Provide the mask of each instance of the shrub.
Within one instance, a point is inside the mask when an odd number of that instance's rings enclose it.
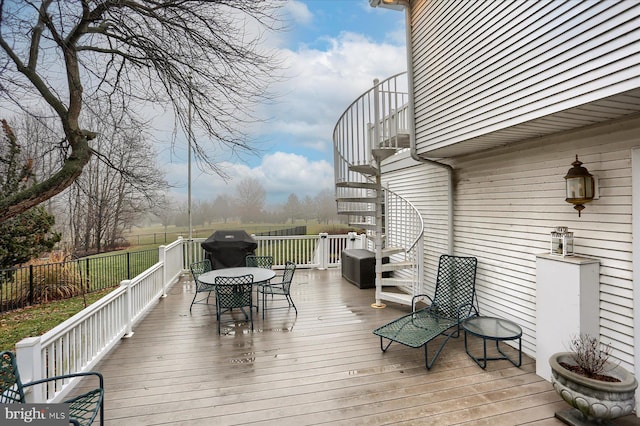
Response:
[[[82,293],[82,277],[76,268],[77,264],[74,262],[64,262],[64,255],[59,253],[52,253],[48,259],[36,259],[29,262],[29,265],[33,265],[33,303],[40,303],[68,298]],[[18,284],[24,288],[29,288],[29,282],[22,282]],[[28,274],[23,276],[28,279]]]
[[[611,346],[607,344],[602,343],[596,338],[592,336],[582,334],[575,337],[570,340],[570,348],[572,352],[572,359],[587,377],[594,378],[603,374],[605,369],[605,366],[611,354]]]

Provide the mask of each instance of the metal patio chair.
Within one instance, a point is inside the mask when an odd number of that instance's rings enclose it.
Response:
[[[417,348],[424,346],[426,369],[431,368],[445,345],[451,337],[460,337],[461,323],[467,318],[480,315],[475,290],[475,282],[477,262],[476,257],[464,257],[440,255],[434,298],[424,294],[414,296],[412,300],[412,312],[396,319],[374,330],[373,333],[379,336],[381,349],[384,353],[394,341],[410,347]],[[445,339],[435,353],[430,363],[428,359],[427,343],[441,335],[445,335]],[[416,311],[416,303],[425,299],[430,304],[426,307]],[[385,347],[383,343],[384,339],[389,340]]]
[[[54,381],[58,381],[81,377],[92,376],[97,377],[99,383],[98,387],[82,394],[66,400],[63,403],[69,404],[69,423],[76,425],[83,426],[92,424],[100,412],[100,425],[104,425],[104,383],[103,376],[97,372],[91,372],[67,374],[34,381],[27,383],[22,383],[19,373],[16,358],[14,353],[9,351],[0,352],[0,404],[15,404],[26,403],[25,394],[25,388],[32,386]]]
[[[248,255],[245,259],[245,265],[248,267],[257,267],[269,269],[273,268],[273,256],[264,256]]]
[[[248,267],[257,267],[267,269],[272,269],[273,265],[273,256],[266,256],[248,255],[245,259],[245,265]],[[261,286],[270,282],[265,280],[265,282],[255,283],[258,294]],[[259,308],[258,303],[256,303],[256,310],[260,309]]]
[[[212,269],[211,263],[209,259],[202,260],[204,261],[195,262],[190,265],[190,268],[194,281],[196,287],[194,297],[191,303],[190,308],[190,312],[194,304],[209,304],[209,299],[213,291],[214,293],[214,286],[202,282],[197,279],[203,273],[211,271]],[[199,294],[203,294],[205,292],[207,297],[203,296],[199,299],[197,299]]]
[[[253,296],[252,292],[253,284],[253,275],[249,274],[235,277],[229,277],[219,276],[215,278],[216,310],[216,315],[218,323],[218,332],[220,335],[221,325],[221,317],[223,313],[230,312],[235,308],[240,308],[246,319],[250,320],[252,330],[254,329],[253,324]],[[245,306],[249,308],[249,314],[244,310]]]
[[[274,283],[273,282],[267,283],[262,283],[257,289],[257,293],[261,295],[262,303],[262,313],[263,319],[267,308],[267,297],[270,295],[272,299],[276,296],[282,296],[288,303],[287,309],[293,307],[297,316],[297,310],[290,293],[293,278],[296,267],[295,263],[287,261],[285,265],[284,273],[282,276],[282,281]],[[283,305],[282,307],[270,308],[268,309],[274,309],[285,308]]]

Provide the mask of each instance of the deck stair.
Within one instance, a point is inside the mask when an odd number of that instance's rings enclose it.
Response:
[[[424,226],[420,214],[410,202],[383,185],[381,166],[384,161],[399,152],[410,148],[407,82],[406,73],[401,73],[381,82],[375,80],[372,89],[362,95],[348,107],[336,124],[333,135],[336,196],[338,213],[348,216],[350,225],[364,229],[367,235],[367,248],[376,253],[376,302],[371,306],[384,307],[383,300],[410,305],[412,296],[421,292],[422,284],[423,244]],[[381,263],[384,257],[390,258],[388,263]]]

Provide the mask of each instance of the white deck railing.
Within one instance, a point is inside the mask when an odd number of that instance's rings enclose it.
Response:
[[[122,281],[120,287],[41,336],[22,339],[16,346],[17,359],[22,380],[26,382],[66,374],[89,371],[124,337],[131,337],[134,333],[134,327],[158,302],[187,269],[190,263],[201,259],[205,256],[200,244],[204,239],[186,240],[180,237],[174,243],[160,247],[159,262],[131,280]],[[273,255],[277,262],[276,267],[283,267],[286,260],[294,261],[302,268],[315,268],[322,269],[339,265],[342,249],[364,247],[364,236],[351,233],[347,235],[335,235],[321,234],[314,236],[255,236],[258,246],[257,253],[263,255]],[[75,384],[76,379],[49,382],[43,385],[30,387],[27,397],[28,402],[41,402],[54,403],[62,401]]]
[[[183,271],[183,241],[180,237],[176,242],[159,248],[161,261],[151,267],[133,279],[122,281],[121,286],[75,315],[41,336],[25,338],[16,344],[16,352],[22,380],[26,382],[71,373],[89,371],[106,355],[121,338],[133,334],[133,327],[157,302],[165,294],[168,287],[176,282]],[[31,387],[27,397],[30,402],[46,402],[53,403],[61,401],[73,386],[75,379],[61,381],[51,381],[44,385]]]
[[[258,245],[255,251],[256,255],[269,255],[274,257],[274,269],[283,269],[287,260],[296,263],[297,268],[311,268],[324,269],[340,265],[342,250],[352,248],[364,248],[364,236],[358,236],[352,233],[348,234],[332,235],[323,233],[316,235],[276,236],[260,236],[252,235]],[[185,240],[185,262],[183,266],[186,271],[190,264],[204,259],[205,254],[201,244],[206,238],[197,238],[190,241]]]

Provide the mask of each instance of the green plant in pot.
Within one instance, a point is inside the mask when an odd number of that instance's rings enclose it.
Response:
[[[560,396],[574,408],[567,410],[556,412],[556,416],[566,424],[574,425],[595,424],[606,424],[610,420],[630,414],[635,409],[635,390],[638,384],[634,376],[621,366],[609,360],[611,347],[588,335],[581,335],[572,339],[570,343],[570,352],[562,352],[554,354],[550,357],[549,361],[552,372],[552,384]]]

